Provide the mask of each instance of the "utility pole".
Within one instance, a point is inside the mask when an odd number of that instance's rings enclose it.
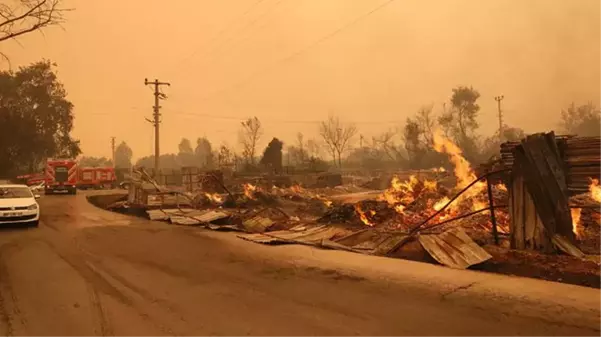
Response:
[[[503,95],[499,95],[494,97],[497,102],[498,110],[499,130],[499,138],[500,142],[503,142],[503,116],[501,108],[501,102],[504,98],[504,96]]]
[[[144,85],[154,85],[154,95],[155,97],[153,111],[153,120],[145,119],[149,122],[154,125],[155,131],[155,167],[154,176],[158,178],[160,150],[159,145],[159,133],[160,115],[159,111],[161,107],[159,104],[159,99],[165,99],[168,97],[160,91],[160,86],[167,85],[165,86],[170,86],[170,83],[166,82],[161,82],[156,79],[152,82],[149,82],[148,79],[145,79]]]
[[[363,148],[363,145],[364,137],[361,133],[360,138],[360,148]]]
[[[112,159],[113,168],[115,168],[115,136],[111,137],[111,141]]]

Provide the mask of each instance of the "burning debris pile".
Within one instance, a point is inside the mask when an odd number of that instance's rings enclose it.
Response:
[[[580,242],[580,247],[584,253],[593,254],[599,254],[599,246],[601,243],[601,216],[600,212],[601,204],[601,186],[598,179],[590,179],[588,193],[582,193],[571,197],[570,199],[572,222],[573,230],[576,236],[576,240]]]
[[[447,187],[439,181],[422,178],[417,175],[412,175],[404,181],[395,176],[392,180],[388,189],[375,201],[371,200],[334,207],[321,218],[319,222],[330,223],[337,223],[344,222],[354,224],[359,223],[371,227],[382,227],[387,230],[400,230],[406,232],[418,229],[429,232],[441,232],[453,226],[460,226],[466,228],[468,232],[487,231],[491,230],[488,189],[487,182],[479,181],[469,163],[462,155],[461,151],[456,145],[440,136],[435,136],[435,149],[442,153],[446,153],[455,167],[454,172],[457,183],[455,187]],[[503,207],[508,204],[508,192],[506,186],[501,183],[491,186],[491,194],[495,207],[499,207],[495,211],[499,233],[509,233],[509,220],[507,212]]]

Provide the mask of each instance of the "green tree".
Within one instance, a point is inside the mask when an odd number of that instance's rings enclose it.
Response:
[[[214,155],[211,142],[205,137],[201,137],[203,138],[198,138],[196,142],[196,146],[194,150],[194,154],[196,161],[200,167],[207,168],[212,168],[214,160]]]
[[[561,127],[563,132],[580,136],[600,136],[601,134],[600,126],[601,120],[601,112],[591,103],[583,105],[577,106],[573,103],[566,109],[562,109],[561,114]]]
[[[481,94],[472,87],[460,86],[452,90],[451,105],[451,109],[443,113],[439,118],[439,123],[447,136],[452,138],[461,149],[468,159],[474,160],[478,155],[477,138],[476,131],[479,126],[477,119],[480,108],[480,106],[476,103]]]
[[[420,168],[424,157],[427,151],[427,149],[421,140],[423,133],[417,121],[407,117],[406,123],[403,130],[403,137],[405,149],[407,153],[408,157],[408,162],[409,166],[413,169]]]
[[[66,99],[67,94],[62,84],[58,80],[53,70],[54,65],[48,61],[41,61],[22,68],[15,72],[9,71],[0,72],[0,159],[0,175],[12,173],[16,171],[32,171],[37,170],[47,157],[65,157],[74,158],[81,153],[78,141],[69,136],[73,126],[73,104]]]
[[[180,166],[189,167],[195,166],[195,162],[194,151],[191,144],[190,140],[186,138],[182,138],[178,146],[178,150],[177,159],[179,162]]]
[[[115,150],[115,168],[130,168],[132,164],[131,160],[133,155],[132,150],[124,141],[119,144]]]
[[[276,138],[273,138],[264,150],[263,155],[260,161],[260,164],[273,171],[278,172],[282,172],[282,156],[283,142]]]

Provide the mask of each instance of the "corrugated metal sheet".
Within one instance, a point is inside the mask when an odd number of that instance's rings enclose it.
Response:
[[[194,211],[194,209],[184,208],[180,210],[180,209],[175,208],[173,209],[164,209],[146,210],[147,215],[149,216],[150,220],[160,220],[165,221],[169,220],[169,216],[172,215],[181,214],[182,212],[186,213]]]
[[[479,246],[460,228],[454,228],[440,234],[419,235],[419,241],[424,248],[435,260],[444,265],[452,268],[461,269],[465,269],[470,266],[484,262],[493,257]]]
[[[271,219],[263,217],[257,217],[259,216],[252,218],[245,221],[243,223],[244,228],[247,232],[252,233],[261,233],[265,232],[267,228],[273,225],[275,223]]]
[[[331,239],[335,236],[346,232],[345,229],[322,225],[313,227],[299,226],[295,227],[289,230],[276,231],[263,234],[244,234],[237,236],[243,239],[259,243],[267,244],[268,243],[299,243],[313,245],[321,245],[322,241]],[[304,230],[299,230],[301,228]]]
[[[205,211],[201,211],[183,214],[178,214],[170,215],[170,221],[175,224],[182,225],[194,225],[207,224],[212,222],[218,220],[226,218],[230,216],[230,214],[222,211],[208,210]]]

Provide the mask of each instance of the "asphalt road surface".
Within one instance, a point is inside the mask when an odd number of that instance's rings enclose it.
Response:
[[[457,271],[442,267],[406,261],[366,256],[344,252],[320,250],[302,246],[264,246],[240,240],[232,233],[217,233],[191,227],[177,227],[106,212],[88,204],[83,195],[71,196],[43,196],[40,202],[43,214],[40,228],[0,230],[0,334],[13,335],[369,335],[599,335],[599,290],[476,272]]]

